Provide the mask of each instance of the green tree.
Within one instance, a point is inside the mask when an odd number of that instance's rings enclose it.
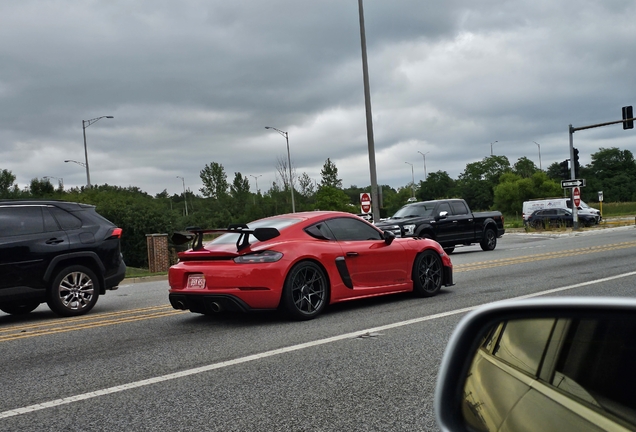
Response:
[[[323,166],[321,170],[321,186],[328,186],[340,189],[342,188],[342,180],[338,178],[338,170],[335,164],[328,158]]]
[[[3,168],[0,172],[0,198],[16,198],[19,194],[19,190],[18,186],[14,184],[16,178],[11,171]]]
[[[600,148],[598,152],[591,154],[591,164],[581,168],[580,177],[586,179],[587,185],[582,191],[582,196],[585,201],[597,201],[598,198],[597,191],[603,191],[605,201],[616,202],[623,202],[636,201],[636,162],[631,151],[627,150],[622,150],[615,147],[611,148]]]
[[[494,202],[494,188],[499,182],[501,175],[511,170],[509,161],[506,156],[495,156],[486,157],[481,161],[468,164],[458,180],[458,187],[461,197],[465,199],[473,211],[484,210],[491,208]]]
[[[223,165],[213,162],[206,165],[200,173],[200,177],[203,183],[203,188],[200,189],[204,196],[219,200],[223,200],[227,197],[229,185],[227,179],[227,178]]]
[[[561,192],[560,184],[548,178],[547,174],[541,171],[536,171],[531,178],[526,178],[514,173],[505,173],[500,178],[500,182],[495,188],[494,207],[498,210],[504,213],[514,215],[520,215],[522,211],[522,206],[523,202],[536,198],[558,197]]]
[[[51,183],[49,179],[43,179],[33,178],[30,183],[29,190],[32,197],[37,198],[47,198],[52,197],[55,191],[54,187]]]
[[[452,179],[446,171],[439,171],[428,174],[426,181],[420,182],[418,198],[424,201],[448,198],[452,198],[456,196],[456,181]]]
[[[342,190],[332,186],[321,186],[316,195],[316,208],[320,210],[331,210],[351,212],[357,212],[358,207],[351,205],[349,198]]]
[[[533,161],[528,158],[524,156],[518,159],[518,160],[514,165],[512,171],[516,174],[522,178],[530,178],[533,174],[540,170],[536,166]]]
[[[250,187],[249,180],[240,173],[236,172],[232,185],[230,186],[230,190],[232,214],[237,221],[242,221],[247,213],[247,206],[250,199]]]

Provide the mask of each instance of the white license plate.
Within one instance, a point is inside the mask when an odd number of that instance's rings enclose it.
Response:
[[[188,279],[186,287],[186,288],[191,289],[201,289],[205,288],[206,283],[204,274],[192,274],[188,276]]]

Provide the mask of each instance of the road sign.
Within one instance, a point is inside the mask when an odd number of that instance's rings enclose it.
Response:
[[[577,187],[576,186],[573,190],[573,202],[576,207],[579,207],[580,205],[580,189]]]
[[[598,191],[598,198],[599,202],[603,202],[603,191]]]
[[[586,183],[585,179],[572,179],[568,180],[562,180],[561,183],[562,188],[581,187],[585,187]]]
[[[371,210],[371,198],[369,193],[361,193],[360,196],[361,209],[362,213],[369,213]]]

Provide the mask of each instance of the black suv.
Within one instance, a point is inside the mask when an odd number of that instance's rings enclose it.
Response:
[[[10,314],[27,314],[45,301],[53,312],[63,316],[75,316],[85,314],[93,308],[100,294],[116,289],[125,276],[126,267],[121,255],[120,242],[122,230],[97,213],[94,206],[83,204],[59,201],[21,200],[0,200],[0,310]]]

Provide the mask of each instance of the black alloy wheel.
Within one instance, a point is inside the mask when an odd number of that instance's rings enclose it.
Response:
[[[416,258],[413,269],[413,276],[414,291],[418,296],[425,297],[430,297],[435,295],[440,291],[443,280],[443,267],[441,259],[437,252],[430,250],[426,250],[419,254]]]
[[[297,320],[308,320],[314,318],[323,311],[327,304],[329,296],[329,286],[327,278],[320,266],[313,262],[309,261],[305,261],[297,264],[291,269],[286,279],[282,296],[282,305],[284,310],[293,318]]]
[[[497,236],[494,230],[490,229],[486,229],[485,234],[484,232],[484,237],[480,243],[482,250],[487,251],[491,251],[495,249],[497,244]]]

